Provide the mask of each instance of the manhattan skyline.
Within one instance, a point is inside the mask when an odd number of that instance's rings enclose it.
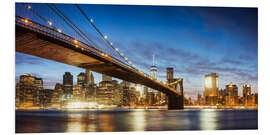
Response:
[[[81,5],[88,15],[94,19],[94,23],[100,27],[101,31],[107,34],[109,39],[133,62],[136,67],[144,72],[149,74],[152,63],[152,55],[154,54],[156,58],[156,65],[158,69],[158,80],[166,81],[166,67],[174,67],[175,71],[175,77],[179,77],[184,78],[184,92],[188,94],[197,94],[198,91],[203,92],[204,88],[204,74],[216,72],[219,76],[219,87],[223,88],[231,82],[237,85],[240,89],[243,84],[250,84],[253,91],[258,92],[258,57],[257,8],[221,8],[199,7],[152,6],[96,5]],[[76,76],[85,70],[79,68],[40,58],[16,52],[16,63],[15,67],[16,81],[21,74],[30,73],[36,76],[43,78],[45,88],[53,88],[56,82],[62,83],[62,75],[66,72],[71,72],[73,76]],[[81,27],[86,30],[90,29],[85,20],[80,24],[80,20],[83,20],[82,16],[73,16],[79,11],[75,11],[69,14]],[[67,15],[70,8],[75,9],[74,5],[67,5],[55,4]],[[32,4],[30,5],[38,9],[46,16],[45,7],[39,4]],[[16,4],[16,15],[24,14],[22,5]],[[94,73],[95,79],[95,83],[101,81],[101,74]],[[103,42],[98,39],[95,34],[93,37],[100,45]],[[63,31],[64,33],[73,35],[67,31]],[[91,30],[88,35],[92,35]],[[74,78],[74,82],[76,82],[76,77]]]

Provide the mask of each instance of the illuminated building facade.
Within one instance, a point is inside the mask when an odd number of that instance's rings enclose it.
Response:
[[[150,73],[153,79],[157,79],[157,67],[154,65],[153,64],[150,68]]]
[[[62,84],[58,83],[57,82],[53,91],[53,93],[51,99],[51,108],[57,109],[61,109],[61,101],[63,89],[62,88]]]
[[[203,99],[202,95],[198,93],[197,96],[197,103],[195,104],[199,105],[203,105]]]
[[[77,76],[77,85],[79,85],[84,86],[86,83],[86,74],[82,72],[78,75]]]
[[[216,73],[213,73],[205,75],[205,82],[204,86],[205,90],[204,89],[205,104],[208,105],[215,105],[217,104],[218,92],[218,87],[219,89],[218,82],[218,77]]]
[[[78,85],[74,85],[73,88],[73,92],[72,101],[75,102],[79,102],[86,101],[86,96],[85,87],[82,85],[76,84]]]
[[[87,73],[85,73],[86,77],[85,76],[86,81],[86,85],[89,86],[90,85],[94,85],[95,84],[94,79],[93,73],[89,70],[87,68],[85,72]]]
[[[246,105],[251,105],[251,86],[249,85],[245,85],[247,84],[243,85],[242,90],[243,88],[243,104]]]
[[[226,100],[226,105],[238,105],[238,88],[237,86],[232,84],[232,82],[228,85],[226,85],[226,90],[228,94],[227,93]]]
[[[52,101],[51,103],[52,99],[54,90],[49,89],[45,89],[40,92],[41,98],[40,97],[41,104],[41,108],[50,108],[52,105]]]
[[[98,87],[97,94],[97,102],[100,104],[112,105],[116,102],[114,102],[115,92],[114,92],[117,87],[117,83],[118,84],[116,80],[112,80],[114,81],[104,81],[100,82]]]
[[[218,104],[221,105],[226,105],[226,98],[228,95],[228,93],[226,89],[221,89],[219,90],[218,99]]]
[[[123,85],[124,86],[120,85],[120,89],[121,89],[123,94],[122,99],[122,105],[124,106],[128,106],[130,102],[130,98],[129,94],[130,96],[129,91],[129,86]]]
[[[40,94],[43,89],[43,82],[41,78],[38,78],[29,74],[25,74],[20,76],[20,79],[16,86],[16,107],[21,108],[39,107],[41,99]]]
[[[63,76],[63,95],[65,100],[70,100],[72,98],[73,90],[73,74],[72,76],[70,72],[65,72],[65,74]]]

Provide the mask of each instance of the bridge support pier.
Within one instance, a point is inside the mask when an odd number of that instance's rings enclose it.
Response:
[[[178,95],[174,94],[168,94],[168,110],[185,109],[184,108],[184,103],[183,96]]]

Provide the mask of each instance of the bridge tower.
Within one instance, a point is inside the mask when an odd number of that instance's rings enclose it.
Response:
[[[183,85],[183,79],[181,78],[174,78],[173,75],[173,69],[172,67],[168,67],[167,70],[167,81],[168,85],[176,90],[180,95],[177,95],[173,93],[167,93],[168,99],[168,109],[184,109],[184,102]]]

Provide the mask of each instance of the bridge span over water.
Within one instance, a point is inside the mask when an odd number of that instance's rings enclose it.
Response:
[[[172,87],[153,78],[147,74],[103,52],[93,47],[89,47],[87,44],[56,30],[27,19],[20,17],[16,17],[16,47],[16,51],[19,52],[43,58],[78,67],[85,69],[89,69],[98,73],[104,74],[130,82],[138,84],[141,84],[164,93],[168,96],[168,109],[183,109],[183,88],[179,91]]]

